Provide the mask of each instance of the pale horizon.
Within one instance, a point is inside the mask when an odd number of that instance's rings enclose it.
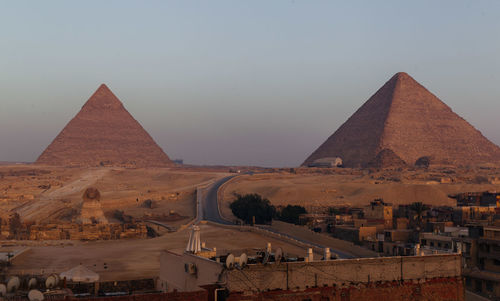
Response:
[[[493,38],[500,35],[500,2],[425,1],[411,4],[392,1],[381,3],[346,3],[291,1],[213,2],[158,2],[154,5],[123,1],[72,3],[55,1],[48,3],[3,3],[0,12],[1,38],[0,75],[1,102],[0,119],[0,161],[33,162],[79,110],[101,83],[105,83],[171,159],[183,159],[186,164],[209,165],[246,165],[275,167],[298,166],[395,73],[405,71],[449,106],[495,144],[500,144],[497,116],[499,103],[500,40]]]

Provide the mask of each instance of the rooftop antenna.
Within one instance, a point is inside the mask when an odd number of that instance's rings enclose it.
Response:
[[[195,254],[201,252],[201,246],[200,231],[200,227],[196,225],[192,225],[191,231],[188,243],[186,248],[186,252],[189,252]]]
[[[270,251],[269,253],[266,249],[266,251],[263,258],[262,263],[263,265],[264,263],[264,265],[268,263],[270,255]]]

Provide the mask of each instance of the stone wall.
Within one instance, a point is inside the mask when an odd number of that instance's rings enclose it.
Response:
[[[418,282],[395,282],[375,283],[360,285],[354,285],[342,288],[334,287],[325,287],[311,288],[299,291],[293,290],[283,290],[258,293],[251,295],[247,295],[232,293],[226,301],[248,300],[249,301],[274,300],[281,301],[301,301],[305,300],[316,301],[322,301],[326,300],[333,301],[403,301],[410,300],[414,301],[418,300],[433,301],[464,301],[464,287],[461,278],[437,278],[420,283]]]
[[[323,301],[376,300],[428,300],[464,300],[464,286],[462,278],[461,259],[460,254],[402,257],[368,258],[305,262],[294,262],[262,264],[252,264],[243,268],[225,269],[221,263],[188,253],[176,254],[165,250],[161,255],[160,264],[160,276],[157,283],[157,290],[168,292],[176,291],[183,292],[196,291],[202,288],[216,287],[218,283],[227,290],[228,297],[227,301],[244,300],[252,301],[275,300],[312,300]],[[213,296],[213,290],[208,295]]]
[[[326,286],[347,287],[363,283],[367,284],[397,281],[421,283],[431,279],[447,278],[454,279],[462,276],[461,261],[461,256],[457,254],[450,255],[415,256],[403,257],[366,258],[342,260],[286,263],[262,265],[253,265],[246,269],[240,270],[230,270],[226,271],[227,288],[232,292],[240,292],[260,290],[260,291],[273,290],[303,289]]]
[[[106,240],[130,238],[147,238],[147,229],[144,223],[138,223],[136,224],[64,224],[55,224],[33,225],[29,226],[29,236],[25,239],[36,240]]]

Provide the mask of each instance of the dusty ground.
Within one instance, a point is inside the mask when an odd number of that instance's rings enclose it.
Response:
[[[79,207],[83,190],[89,186],[96,186],[101,192],[101,200],[104,212],[109,214],[118,209],[134,217],[168,214],[171,210],[186,218],[177,223],[185,223],[194,216],[195,208],[194,191],[197,186],[228,174],[225,168],[204,168],[200,167],[140,169],[106,168],[91,169],[59,168],[28,165],[0,165],[0,217],[5,217],[14,212],[18,212],[24,220],[47,221],[68,220],[68,213]],[[223,213],[230,217],[229,202],[234,199],[233,193],[258,193],[271,200],[274,205],[299,204],[308,207],[335,206],[345,205],[362,206],[375,198],[381,197],[396,204],[418,201],[436,205],[453,205],[454,201],[448,198],[448,194],[469,191],[500,190],[499,171],[490,169],[458,171],[442,168],[433,170],[375,171],[364,171],[344,169],[319,171],[294,169],[273,170],[269,173],[257,173],[253,175],[241,175],[223,186]],[[160,251],[166,249],[182,252],[188,239],[188,231],[164,234],[156,239],[89,242],[58,241],[40,242],[20,241],[13,245],[32,245],[31,250],[16,258],[11,273],[39,273],[62,272],[82,262],[101,274],[104,280],[153,277],[158,275]],[[304,249],[252,233],[204,225],[202,229],[202,239],[210,246],[216,246],[218,250],[263,247],[268,241],[292,254],[304,254]],[[141,205],[148,199],[153,200],[153,208],[146,208]],[[104,270],[104,262],[108,268]]]
[[[72,210],[79,207],[83,191],[90,186],[97,187],[101,193],[101,202],[104,212],[110,214],[116,209],[123,210],[127,214],[136,217],[141,217],[145,215],[161,215],[174,211],[182,216],[191,217],[195,215],[194,194],[196,186],[222,176],[224,172],[205,170],[186,170],[162,168],[144,169],[100,168],[81,169],[73,168],[68,169],[30,165],[12,165],[8,166],[0,166],[0,210],[4,218],[13,212],[19,213],[24,221],[43,221],[71,219]],[[153,201],[153,208],[144,208],[143,202],[149,199]]]
[[[449,194],[471,191],[500,191],[500,184],[497,179],[497,171],[478,170],[468,171],[451,171],[447,170],[413,171],[387,171],[367,172],[343,170],[342,174],[302,173],[297,174],[288,172],[247,175],[239,176],[223,186],[223,199],[222,212],[225,217],[233,219],[229,205],[235,198],[233,194],[257,193],[268,199],[275,205],[285,205],[292,204],[301,205],[307,208],[326,206],[364,206],[376,198],[382,198],[386,201],[395,204],[406,204],[417,201],[435,205],[455,205],[455,200],[448,197]],[[479,184],[478,176],[484,177],[488,179],[487,183]],[[450,183],[440,183],[442,182],[451,181]]]
[[[102,280],[124,280],[154,277],[159,276],[159,256],[161,251],[167,249],[176,252],[182,252],[186,246],[189,236],[189,231],[184,230],[153,239],[90,242],[86,243],[80,242],[59,242],[59,246],[56,242],[47,242],[53,246],[44,246],[39,242],[24,242],[32,246],[30,250],[24,253],[13,260],[13,264],[8,273],[14,275],[30,273],[38,274],[42,272],[48,274],[53,272],[58,273],[69,269],[81,263],[100,274]],[[306,251],[302,248],[250,232],[246,232],[207,225],[201,225],[201,237],[208,247],[217,247],[218,253],[233,249],[265,248],[267,242],[271,242],[273,249],[280,247],[287,253],[304,256]],[[104,270],[104,262],[108,268]]]

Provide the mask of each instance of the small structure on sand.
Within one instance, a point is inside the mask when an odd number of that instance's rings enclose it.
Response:
[[[98,282],[100,278],[99,274],[97,274],[81,264],[67,271],[63,272],[60,274],[60,278],[62,279],[66,278],[67,281],[77,282],[92,283]]]

